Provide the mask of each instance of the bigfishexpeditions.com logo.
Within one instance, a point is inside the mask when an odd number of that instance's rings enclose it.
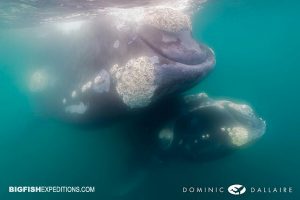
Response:
[[[246,187],[242,185],[238,184],[233,184],[235,185],[232,185],[228,187],[228,192],[233,195],[241,195],[245,193],[246,191]]]

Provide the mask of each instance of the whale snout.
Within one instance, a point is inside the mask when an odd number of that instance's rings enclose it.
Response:
[[[192,36],[191,30],[187,29],[181,30],[177,32],[172,32],[164,30],[149,25],[145,25],[139,28],[139,36],[145,44],[153,53],[153,54],[159,58],[159,63],[157,63],[155,71],[156,71],[157,95],[161,96],[172,93],[186,90],[194,85],[204,78],[213,68],[215,64],[215,56],[213,51],[209,47],[194,40]]]
[[[169,60],[183,64],[188,65],[197,65],[201,64],[205,62],[209,59],[214,59],[214,54],[212,50],[203,44],[201,44],[194,40],[190,30],[185,30],[178,33],[167,32],[150,26],[144,26],[139,32],[140,37],[146,44],[148,46],[156,53]]]
[[[195,159],[201,161],[222,157],[236,150],[247,146],[256,141],[265,134],[266,128],[266,122],[256,114],[254,110],[249,105],[237,103],[226,100],[215,100],[210,98],[204,93],[200,93],[198,94],[185,96],[183,101],[181,103],[181,111],[160,128],[157,134],[158,138],[158,143],[164,153],[171,155],[174,153],[182,155],[183,157]]]

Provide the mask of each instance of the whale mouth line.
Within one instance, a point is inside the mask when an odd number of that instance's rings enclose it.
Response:
[[[200,65],[202,65],[208,62],[209,63],[211,63],[210,60],[213,60],[214,54],[211,50],[211,49],[205,46],[201,46],[201,48],[205,48],[204,51],[209,53],[205,53],[204,57],[201,57],[200,62],[199,60],[195,61],[192,61],[192,57],[197,54],[196,52],[190,53],[192,54],[187,54],[185,58],[184,56],[184,59],[177,59],[165,53],[150,42],[142,36],[140,34],[140,39],[156,54],[165,59],[171,62],[173,62],[182,65],[192,67],[196,67]],[[184,45],[180,43],[176,42],[173,42],[171,45],[173,46],[168,48],[172,48],[183,49],[184,47]],[[166,46],[168,45],[170,44],[166,44]]]
[[[190,65],[188,64],[179,62],[173,58],[172,58],[164,53],[149,42],[141,36],[140,39],[141,37],[141,39],[152,51],[165,59],[166,59],[173,62],[180,63],[186,65]]]
[[[168,61],[177,62],[175,63],[179,62],[177,61],[174,59],[173,59],[162,52],[157,48],[153,47],[155,46],[153,45],[145,39],[142,37],[141,38],[141,39],[152,51],[165,59],[170,60]],[[186,63],[181,63],[184,64]]]

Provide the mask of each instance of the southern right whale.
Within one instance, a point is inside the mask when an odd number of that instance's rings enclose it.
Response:
[[[233,101],[229,99],[215,99],[210,97],[205,93],[197,93],[199,94],[179,95],[176,97],[162,102],[156,105],[143,115],[136,123],[136,135],[141,135],[140,138],[144,145],[153,150],[151,152],[163,161],[171,159],[185,159],[197,161],[206,161],[220,158],[252,144],[264,135],[266,130],[266,121],[259,116],[252,107],[246,103]]]
[[[182,97],[178,95],[200,82],[213,68],[215,64],[215,55],[211,49],[193,39],[190,16],[183,12],[169,7],[152,7],[141,10],[119,9],[100,13],[88,20],[84,19],[77,21],[72,18],[52,21],[39,26],[24,29],[19,31],[23,40],[26,40],[35,53],[30,60],[30,65],[24,74],[25,84],[30,97],[40,112],[76,123],[87,122],[100,122],[120,116],[129,116],[132,112],[142,120],[136,126],[143,125],[141,132],[151,132],[145,137],[157,144],[162,153],[167,155],[172,154],[202,159],[221,152],[227,152],[245,145],[261,136],[265,131],[265,124],[263,120],[257,117],[252,109],[246,105],[242,105],[229,101],[223,101],[210,99],[204,94]],[[42,1],[32,1],[34,7],[38,9]],[[66,7],[70,6],[71,1],[66,1]]]
[[[214,53],[211,49],[193,39],[191,31],[191,22],[189,17],[183,13],[169,8],[159,8],[161,9],[150,10],[144,13],[139,21],[133,21],[129,19],[123,19],[113,14],[103,14],[90,21],[72,22],[66,24],[48,25],[28,30],[23,36],[27,34],[28,38],[34,36],[33,42],[39,53],[32,68],[29,68],[28,86],[32,96],[41,110],[64,119],[77,122],[104,119],[124,113],[143,109],[152,105],[161,99],[184,91],[192,87],[205,77],[213,68],[215,61]]]

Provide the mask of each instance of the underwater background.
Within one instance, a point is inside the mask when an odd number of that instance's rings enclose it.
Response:
[[[300,199],[300,162],[299,158],[300,126],[300,91],[299,83],[300,67],[299,61],[300,33],[300,2],[295,0],[286,1],[256,0],[210,0],[193,16],[193,34],[196,39],[205,43],[215,51],[217,63],[215,69],[207,78],[186,93],[205,92],[212,97],[233,99],[250,104],[267,122],[267,133],[254,144],[223,158],[203,163],[178,161],[157,165],[143,165],[136,161],[142,157],[142,146],[132,136],[133,125],[129,122],[121,122],[99,129],[84,129],[54,120],[41,117],[34,111],[27,95],[19,85],[17,74],[25,73],[26,61],[36,53],[16,47],[29,44],[33,41],[14,41],[13,31],[0,30],[0,199],[144,199],[230,199],[229,193],[182,193],[182,186],[210,187],[227,186],[237,183],[247,186],[264,187],[293,186],[293,194],[253,194],[247,193],[240,198],[253,199]],[[47,186],[54,185],[95,186],[96,193],[7,193],[10,185],[25,185]]]

